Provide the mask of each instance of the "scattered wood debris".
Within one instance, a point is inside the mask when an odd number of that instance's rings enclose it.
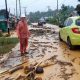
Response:
[[[11,74],[18,70],[23,69],[23,66],[17,66],[9,70],[10,75]]]

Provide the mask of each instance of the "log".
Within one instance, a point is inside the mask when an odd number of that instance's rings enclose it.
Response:
[[[23,66],[17,66],[9,70],[10,75],[11,74],[18,70],[23,69]]]
[[[43,68],[44,68],[54,65],[56,63],[47,63],[46,65],[46,63],[43,65],[39,65]]]
[[[43,61],[39,63],[35,66],[35,70],[38,66],[45,68],[45,67],[53,65],[54,64],[49,64],[44,66],[40,66]],[[34,72],[36,71],[34,70],[29,72],[28,72],[26,76],[27,79],[28,76],[29,75]]]
[[[19,75],[14,79],[16,80],[20,80],[21,78],[25,79],[25,76]]]

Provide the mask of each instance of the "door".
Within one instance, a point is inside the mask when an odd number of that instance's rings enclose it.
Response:
[[[70,18],[68,18],[66,22],[65,24],[64,22],[65,26],[63,29],[63,38],[65,42],[67,41],[68,33],[71,26],[73,22],[74,21]]]
[[[61,38],[64,42],[65,41],[64,37],[65,35],[65,31],[64,31],[67,25],[68,20],[67,19],[64,23],[64,27],[62,28],[60,32]]]

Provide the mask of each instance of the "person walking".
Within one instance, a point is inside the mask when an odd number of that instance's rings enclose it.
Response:
[[[23,14],[22,13],[20,20],[17,25],[17,33],[20,43],[20,48],[21,56],[23,56],[26,52],[27,54],[26,49],[28,46],[28,40],[30,36],[30,33],[28,29],[28,26],[25,15]]]

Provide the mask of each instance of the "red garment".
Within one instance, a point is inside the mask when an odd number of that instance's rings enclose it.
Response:
[[[28,26],[25,20],[24,22],[21,21],[20,20],[17,26],[17,34],[19,38],[20,42],[20,49],[21,53],[27,52],[26,51],[27,46],[28,48],[28,39],[30,35],[30,33],[28,29]]]
[[[25,53],[26,51],[27,46],[28,48],[28,38],[20,38],[20,51],[21,53]]]
[[[30,34],[29,29],[28,31],[28,26],[25,20],[24,22],[20,21],[19,21],[18,25],[17,26],[17,34],[19,38],[29,38]]]

